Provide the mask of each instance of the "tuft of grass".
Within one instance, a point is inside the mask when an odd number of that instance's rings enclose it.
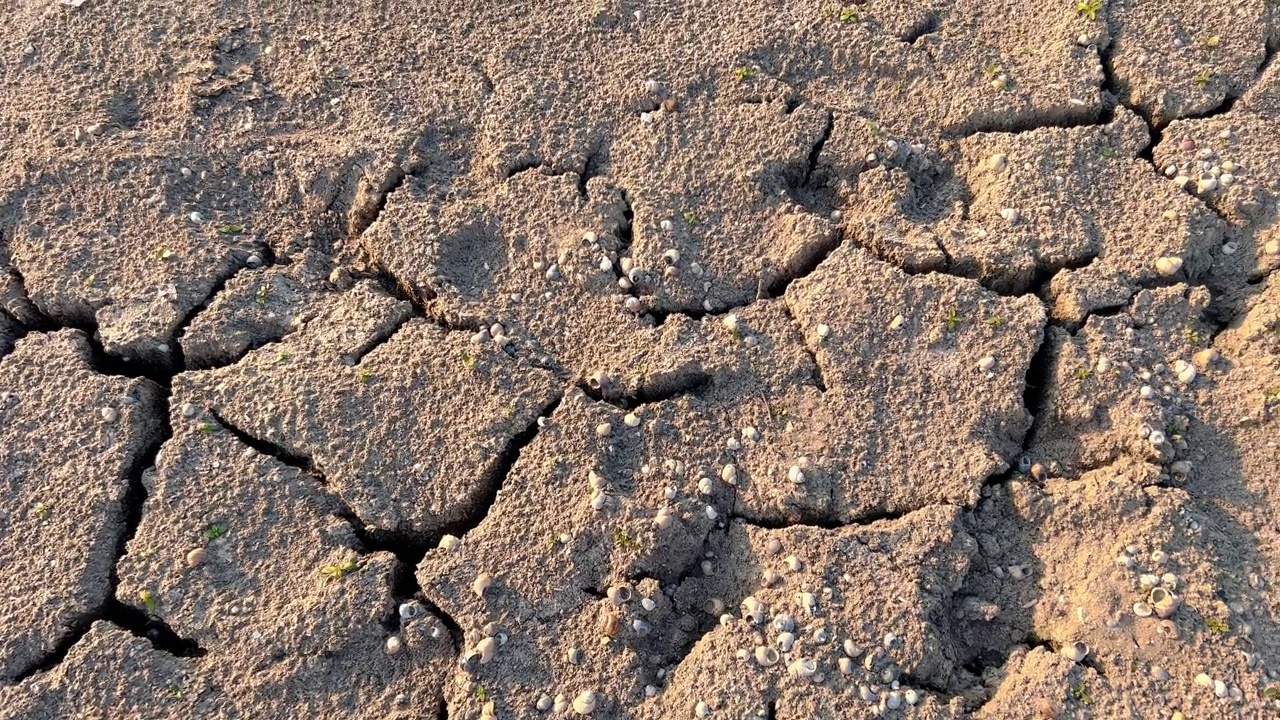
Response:
[[[857,11],[851,7],[845,7],[840,10],[838,17],[840,22],[848,24],[853,24],[860,21],[860,17]]]
[[[139,592],[138,596],[140,600],[146,608],[149,614],[155,614],[157,606],[157,602],[154,593],[148,589],[144,589]]]
[[[1216,634],[1224,635],[1230,632],[1230,625],[1225,621],[1215,617],[1209,617],[1207,616],[1204,621],[1206,629]]]
[[[362,367],[357,370],[356,377],[358,382],[363,385],[367,384],[372,376],[371,372],[368,368]]]
[[[348,574],[357,571],[359,567],[358,563],[353,559],[348,559],[337,565],[326,565],[320,570],[327,576],[336,581],[342,580]]]
[[[488,701],[489,695],[483,685],[477,684],[474,690],[474,695],[477,700],[483,703]]]
[[[628,535],[620,528],[615,527],[612,532],[612,537],[614,545],[621,548],[638,552],[642,550],[642,546],[640,542],[632,538]]]
[[[682,214],[683,218],[688,225],[692,227],[697,225],[698,221],[695,215],[691,211],[687,211]]]
[[[1071,686],[1070,691],[1073,698],[1085,705],[1089,705],[1094,701],[1084,682],[1079,682]]]
[[[197,425],[197,429],[202,433],[207,435],[213,433],[216,429],[216,425],[211,422],[202,422]]]
[[[1263,690],[1263,698],[1270,700],[1280,700],[1280,685],[1272,685]]]
[[[963,320],[962,316],[960,316],[956,307],[951,307],[945,320],[945,326],[947,331],[953,331]]]
[[[738,66],[733,72],[734,75],[739,81],[744,82],[753,79],[756,75],[755,70],[747,66]]]
[[[1207,70],[1202,70],[1193,76],[1193,82],[1200,88],[1205,88],[1212,78],[1212,74]]]
[[[992,327],[998,327],[1003,326],[1006,322],[1004,316],[998,314],[983,320],[985,324]]]
[[[292,358],[291,353],[285,350],[280,350],[277,356],[277,362],[286,362]]]
[[[203,537],[208,541],[215,540],[225,535],[229,532],[229,526],[221,523],[215,523],[206,527],[202,532]]]
[[[47,519],[51,516],[52,510],[51,506],[43,502],[37,502],[34,508],[35,513],[42,519]]]
[[[266,305],[270,289],[269,283],[264,282],[258,289],[256,293],[256,302],[260,305]]]
[[[1077,381],[1084,382],[1091,376],[1091,371],[1087,368],[1083,366],[1080,366],[1075,369],[1074,375]]]
[[[1079,0],[1076,4],[1076,13],[1082,18],[1092,21],[1096,21],[1098,13],[1103,7],[1103,0]]]

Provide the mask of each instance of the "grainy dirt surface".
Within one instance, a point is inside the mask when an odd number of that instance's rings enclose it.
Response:
[[[1280,716],[1280,289],[1280,6],[1273,0],[774,0],[748,5],[702,0],[312,2],[0,0],[0,718],[14,718],[794,719],[807,718],[1260,718]]]

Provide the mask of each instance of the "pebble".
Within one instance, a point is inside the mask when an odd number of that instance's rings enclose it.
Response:
[[[610,424],[606,422],[607,423],[601,423],[596,426],[595,431],[596,436],[602,438],[609,436],[612,429]]]
[[[993,370],[996,364],[996,360],[992,355],[988,355],[979,360],[978,366],[981,371],[986,372]]]
[[[829,337],[831,331],[828,325],[823,324],[819,324],[816,329],[817,333],[820,338],[825,339]]]
[[[1020,214],[1018,210],[1013,208],[1002,208],[999,212],[1003,219],[1010,223],[1017,223],[1020,218]]]
[[[195,548],[188,552],[185,559],[188,566],[193,568],[202,565],[207,559],[207,551],[202,548]]]
[[[1175,275],[1183,266],[1183,261],[1180,257],[1174,256],[1166,256],[1160,258],[1155,261],[1155,268],[1158,273],[1163,276],[1168,277]]]
[[[709,705],[703,701],[698,701],[695,706],[694,713],[696,717],[703,718],[711,716],[712,711]]]
[[[386,652],[390,655],[398,654],[403,648],[403,641],[397,636],[393,635],[387,639],[385,646],[386,648]]]
[[[99,412],[100,417],[104,422],[109,424],[114,423],[119,419],[119,411],[112,407],[102,407]]]
[[[1218,188],[1219,182],[1217,178],[1211,177],[1207,177],[1201,179],[1197,184],[1197,193],[1204,193],[1216,190]]]
[[[197,223],[201,223],[205,220],[201,213],[192,211],[189,215],[190,222]]]

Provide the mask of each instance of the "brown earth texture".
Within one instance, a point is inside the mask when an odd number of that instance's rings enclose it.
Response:
[[[1274,0],[188,0],[0,0],[0,719],[699,719],[1125,719],[1280,718],[1280,279],[1280,5]]]

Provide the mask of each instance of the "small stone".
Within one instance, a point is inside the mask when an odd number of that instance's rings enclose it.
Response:
[[[598,424],[595,429],[595,433],[597,437],[602,438],[608,437],[611,433],[612,429],[610,424],[606,422]]]
[[[1204,193],[1211,192],[1217,189],[1219,184],[1217,178],[1211,177],[1207,177],[1201,179],[1197,184],[1197,193]]]
[[[819,324],[816,329],[817,333],[820,338],[825,339],[829,337],[831,331],[828,325],[823,324]]]
[[[1179,272],[1183,265],[1183,261],[1180,257],[1174,256],[1166,256],[1160,258],[1155,261],[1155,269],[1161,276],[1168,277],[1172,276]]]
[[[189,218],[191,222],[196,223],[201,223],[205,220],[201,213],[193,211],[189,214]]]
[[[1011,208],[1002,208],[999,212],[1003,219],[1010,223],[1017,223],[1020,218],[1020,213],[1017,209]]]
[[[119,412],[115,408],[107,406],[109,407],[102,407],[99,411],[99,415],[104,422],[110,424],[115,423],[119,418]]]
[[[978,364],[979,369],[984,372],[989,372],[995,368],[996,360],[992,355],[987,355],[980,360]]]
[[[188,567],[194,568],[203,564],[207,559],[207,551],[202,548],[195,548],[187,553],[185,560]]]

